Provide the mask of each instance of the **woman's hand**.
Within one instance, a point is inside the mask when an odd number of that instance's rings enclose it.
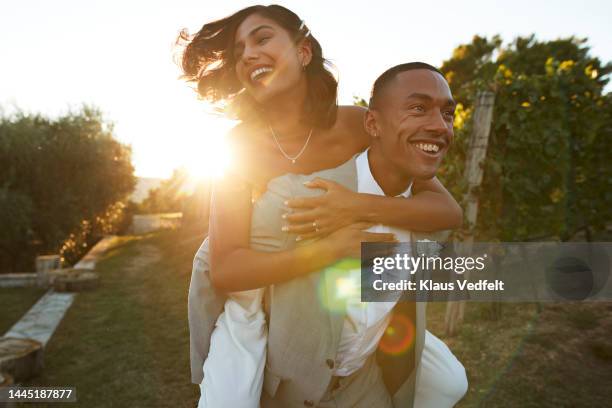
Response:
[[[318,242],[327,247],[333,248],[335,254],[337,259],[347,258],[361,258],[361,242],[397,243],[397,237],[392,233],[371,233],[364,230],[372,226],[372,224],[362,222],[346,226],[332,233]],[[384,247],[387,252],[381,255],[385,256],[390,254],[391,248]]]
[[[360,198],[360,194],[354,192],[335,182],[320,178],[316,178],[311,181],[304,183],[309,188],[317,188],[327,191],[323,195],[314,197],[302,197],[288,200],[287,206],[300,211],[285,214],[284,217],[287,222],[285,231],[298,234],[299,239],[309,239],[324,236],[357,222],[356,203]]]

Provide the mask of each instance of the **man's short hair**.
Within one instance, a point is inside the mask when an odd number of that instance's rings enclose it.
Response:
[[[436,72],[445,77],[443,73],[438,69],[431,65],[423,62],[410,62],[408,63],[400,64],[388,69],[376,79],[372,88],[369,104],[370,108],[374,109],[378,103],[378,99],[382,91],[386,86],[390,82],[400,73],[402,72],[420,69],[425,69]]]

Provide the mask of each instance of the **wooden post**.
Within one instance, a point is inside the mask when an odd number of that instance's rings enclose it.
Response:
[[[0,337],[0,371],[9,375],[17,384],[25,381],[40,374],[43,367],[43,357],[44,349],[41,343],[35,340],[23,338]]]
[[[14,386],[14,382],[12,376],[6,373],[0,372],[0,395],[4,394],[5,397],[8,392],[8,388]],[[12,402],[0,402],[0,407],[5,408],[15,408],[16,404]]]
[[[473,130],[469,141],[464,176],[467,183],[467,191],[463,198],[465,217],[467,224],[467,233],[463,241],[459,246],[460,252],[466,254],[471,253],[478,210],[478,196],[476,192],[482,181],[484,161],[485,160],[493,115],[493,110],[495,98],[495,93],[488,91],[483,91],[478,93],[474,111],[474,119]],[[456,302],[448,302],[445,317],[445,330],[447,335],[452,336],[456,333],[464,318],[465,304],[464,300]]]
[[[46,286],[49,282],[49,276],[48,272],[59,269],[61,269],[61,255],[47,255],[45,256],[40,256],[36,257],[36,269],[38,285],[42,287]]]

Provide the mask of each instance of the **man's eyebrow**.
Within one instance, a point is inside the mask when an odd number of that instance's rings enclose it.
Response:
[[[264,24],[257,27],[250,31],[250,32],[246,35],[251,37],[253,36],[258,32],[263,29],[269,28],[267,29],[273,29],[273,27],[268,25],[266,25]],[[240,41],[239,41],[234,44],[235,47],[242,44],[244,42]]]
[[[417,99],[424,100],[430,102],[434,100],[430,95],[421,93],[412,93],[405,99]],[[450,106],[455,107],[457,103],[454,99],[450,98],[448,98],[445,103],[445,106]]]
[[[423,100],[432,101],[433,99],[430,95],[421,93],[413,93],[409,95],[408,95],[406,99],[419,99]]]

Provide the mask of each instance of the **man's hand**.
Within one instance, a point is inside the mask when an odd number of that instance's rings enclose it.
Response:
[[[354,192],[335,182],[320,178],[315,178],[314,180],[304,183],[306,187],[322,189],[326,191],[323,195],[315,197],[301,197],[288,200],[287,206],[298,211],[286,214],[283,216],[287,223],[285,231],[298,234],[299,239],[309,239],[324,236],[358,221],[355,209],[356,203],[359,199],[359,194]]]

